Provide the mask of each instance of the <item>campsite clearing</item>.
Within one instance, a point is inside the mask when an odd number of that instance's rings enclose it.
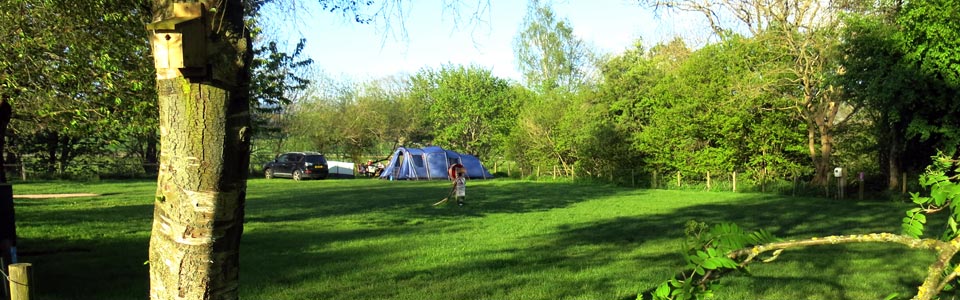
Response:
[[[684,264],[678,253],[685,223],[691,219],[713,223],[733,221],[749,229],[764,228],[786,239],[838,233],[897,232],[904,205],[887,202],[857,202],[751,194],[629,189],[599,185],[508,180],[472,181],[468,207],[430,206],[446,192],[447,181],[334,180],[298,182],[258,180],[249,181],[245,228],[241,249],[241,299],[631,299],[673,275]],[[147,297],[146,254],[156,182],[147,181],[80,183],[14,183],[15,191],[27,193],[63,193],[63,187],[104,195],[92,198],[16,199],[22,261],[34,263],[37,299],[135,299]],[[785,252],[775,263],[752,266],[752,276],[738,275],[725,279],[718,296],[722,299],[878,299],[895,292],[909,296],[925,274],[915,263],[933,261],[928,253],[911,251],[897,246],[861,245],[824,247]]]

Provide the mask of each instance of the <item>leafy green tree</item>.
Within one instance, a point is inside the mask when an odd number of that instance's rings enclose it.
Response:
[[[587,79],[586,68],[590,63],[591,54],[584,42],[573,34],[573,28],[568,20],[562,18],[558,18],[550,6],[549,1],[545,3],[538,0],[528,1],[527,12],[521,25],[521,31],[514,41],[514,50],[517,56],[518,66],[528,87],[540,93],[546,93],[559,89],[570,93],[586,83]]]
[[[468,67],[446,65],[437,70],[422,70],[411,78],[411,96],[429,104],[429,118],[434,138],[434,143],[448,146],[456,150],[477,155],[481,157],[488,157],[494,153],[503,142],[510,131],[517,114],[517,103],[507,81],[496,77],[488,70],[473,66]]]
[[[772,57],[773,61],[761,63],[768,68],[766,76],[777,78],[778,88],[774,92],[793,100],[792,109],[798,112],[798,118],[806,124],[802,129],[807,137],[806,145],[807,153],[814,171],[812,183],[820,185],[827,184],[832,168],[832,156],[836,146],[835,135],[858,110],[852,108],[845,114],[838,114],[846,104],[842,97],[842,90],[834,82],[839,66],[837,51],[840,41],[838,28],[843,27],[839,16],[848,3],[844,1],[823,1],[807,0],[780,3],[749,1],[742,0],[705,3],[687,0],[643,0],[639,3],[659,8],[699,13],[705,18],[715,33],[724,39],[736,36],[737,31],[761,39],[768,48],[784,55]]]
[[[919,170],[930,161],[924,159],[934,154],[934,149],[955,150],[959,141],[957,127],[960,123],[952,116],[958,113],[958,90],[955,71],[941,59],[960,56],[950,38],[954,35],[956,11],[953,3],[938,1],[910,2],[902,8],[894,4],[880,5],[871,8],[871,13],[848,16],[843,47],[845,73],[840,77],[849,98],[871,109],[880,152],[880,164],[887,175],[889,189],[899,188],[902,172]]]
[[[765,76],[761,61],[776,55],[765,50],[756,39],[732,37],[720,43],[691,52],[680,39],[658,45],[646,53],[640,46],[611,59],[602,67],[605,80],[600,87],[600,97],[607,105],[610,116],[629,137],[628,142],[642,159],[642,166],[657,171],[677,171],[700,174],[746,170],[758,180],[763,180],[767,176],[795,174],[798,167],[797,152],[804,141],[796,129],[799,125],[793,114],[782,108],[790,105],[790,101],[771,95],[769,90],[775,80]]]
[[[283,139],[283,116],[285,108],[296,100],[303,97],[306,89],[310,83],[305,74],[312,63],[312,59],[302,57],[306,41],[301,39],[290,54],[280,50],[275,42],[268,42],[254,50],[254,58],[251,66],[253,74],[250,88],[252,120],[257,138],[278,139]]]
[[[570,137],[583,127],[578,123],[574,121],[584,111],[574,111],[584,108],[578,103],[580,99],[566,93],[549,93],[543,95],[527,94],[518,114],[516,128],[511,135],[510,156],[517,160],[525,169],[532,170],[539,168],[552,168],[559,165],[561,174],[566,176],[573,175],[576,160],[574,144]]]
[[[411,85],[405,77],[390,77],[362,82],[353,82],[328,78],[317,78],[321,84],[315,85],[307,91],[308,98],[294,103],[289,108],[285,118],[290,121],[285,124],[283,129],[288,141],[275,149],[294,150],[307,149],[330,153],[341,153],[359,163],[364,156],[382,157],[399,145],[422,145],[432,142],[430,121],[428,117],[430,103],[411,95]]]
[[[593,106],[587,98],[591,93],[589,72],[593,67],[593,55],[586,43],[573,34],[573,28],[568,20],[558,17],[552,9],[549,1],[529,1],[526,14],[519,33],[514,42],[514,51],[526,85],[535,94],[528,94],[520,107],[516,129],[511,135],[508,153],[526,168],[552,168],[558,165],[562,174],[571,175],[582,151],[579,147],[586,143],[589,130],[600,128],[587,124],[594,121],[585,110],[592,110]],[[594,170],[598,166],[583,165],[585,170]]]
[[[76,156],[102,152],[110,145],[126,144],[131,138],[142,141],[155,134],[156,108],[151,92],[153,88],[152,73],[149,68],[148,46],[143,42],[142,31],[127,29],[138,28],[147,20],[149,8],[142,3],[109,0],[80,3],[72,1],[27,1],[0,2],[0,30],[7,32],[0,40],[4,45],[0,51],[0,98],[8,99],[15,114],[9,128],[14,142],[10,151],[22,155],[35,153],[44,157],[45,171],[62,173]]]
[[[434,130],[429,116],[431,103],[426,99],[416,96],[410,91],[416,87],[411,82],[411,77],[398,75],[377,80],[368,83],[364,93],[374,100],[370,118],[374,125],[371,129],[371,134],[376,140],[377,146],[371,154],[385,155],[398,146],[411,144],[418,145],[429,143],[434,139]]]
[[[906,3],[897,23],[901,28],[898,40],[905,52],[905,60],[908,65],[917,70],[927,88],[923,103],[933,109],[916,114],[910,125],[910,130],[924,139],[931,136],[938,136],[935,146],[950,154],[955,153],[960,145],[960,120],[955,116],[960,115],[960,69],[957,64],[960,59],[960,25],[956,20],[960,19],[960,3],[955,0],[932,0]]]

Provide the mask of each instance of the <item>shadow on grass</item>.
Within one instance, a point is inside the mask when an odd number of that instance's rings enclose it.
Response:
[[[694,220],[710,223],[734,222],[749,230],[766,229],[781,237],[794,237],[875,232],[898,232],[903,205],[754,195],[655,212],[645,212],[587,222],[571,222],[551,228],[546,234],[506,241],[501,247],[457,249],[456,245],[421,245],[428,236],[472,231],[466,221],[495,214],[521,214],[554,210],[594,201],[645,201],[658,191],[640,191],[596,185],[510,181],[471,181],[468,185],[468,207],[430,206],[447,193],[447,182],[389,182],[372,180],[295,182],[259,180],[249,184],[245,228],[241,250],[241,295],[248,299],[630,299],[680,271],[683,263],[678,253],[685,221]],[[97,224],[91,233],[21,239],[24,261],[37,262],[38,299],[51,300],[80,299],[143,299],[147,290],[146,250],[153,205],[139,204],[78,208],[63,203],[59,209],[38,210],[39,204],[17,213],[34,227],[59,228]],[[921,280],[911,260],[900,258],[909,251],[899,248],[879,250],[833,246],[786,252],[777,262],[757,268],[752,276],[736,275],[727,280],[734,289],[757,292],[739,298],[773,295],[780,289],[807,289],[831,299],[862,299],[837,280],[871,266],[849,260],[886,261],[882,271],[904,270],[874,285],[909,293]],[[458,252],[451,262],[429,260],[431,247],[448,247]],[[320,226],[313,219],[353,222],[333,229]],[[778,265],[787,267],[794,273],[778,274]],[[464,236],[465,241],[441,241],[450,244],[475,242]]]
[[[756,195],[737,201],[699,205],[681,208],[669,213],[611,219],[581,225],[563,230],[555,236],[556,245],[613,245],[630,248],[639,247],[646,243],[656,243],[668,237],[682,238],[684,234],[684,223],[692,219],[709,224],[734,223],[749,231],[764,229],[779,237],[800,238],[841,234],[856,234],[900,231],[900,219],[907,206],[890,203],[844,201],[812,198],[796,198]],[[768,295],[775,291],[808,289],[808,293],[830,299],[859,299],[864,296],[847,296],[846,287],[836,282],[857,272],[876,272],[876,269],[850,260],[875,261],[890,273],[888,292],[910,293],[922,280],[926,262],[903,259],[904,255],[916,255],[918,251],[895,245],[881,245],[874,248],[855,250],[850,248],[871,246],[840,246],[815,247],[785,252],[778,261],[770,264],[754,263],[755,268],[765,270],[760,277],[734,273],[733,277],[741,277],[739,287],[756,291],[756,294],[737,295],[736,297],[754,298],[758,295]],[[778,264],[790,264],[788,275],[776,276]],[[683,262],[678,254],[672,258],[675,263],[675,272],[679,272]],[[656,284],[644,286],[646,298],[656,288]],[[929,262],[933,260],[932,253],[919,252],[928,255]],[[635,293],[621,299],[636,299]],[[659,279],[658,283],[671,277],[667,276]],[[794,293],[785,297],[796,297]]]
[[[325,182],[307,182],[309,186],[298,183],[282,186],[285,190],[279,193],[272,191],[276,186],[254,185],[248,189],[247,222],[287,222],[318,218],[323,218],[355,214],[361,212],[381,212],[395,216],[410,218],[450,218],[479,217],[493,213],[518,213],[547,210],[564,207],[572,204],[615,193],[621,189],[603,186],[583,185],[571,183],[545,183],[514,181],[473,181],[468,184],[466,209],[458,209],[453,201],[436,207],[431,205],[447,196],[450,187],[447,181],[390,182],[377,180],[355,180],[344,184],[340,183],[332,187],[327,187]]]
[[[638,292],[650,289],[682,269],[683,262],[678,253],[684,222],[695,220],[710,223],[733,222],[747,230],[766,229],[778,236],[798,238],[825,235],[899,231],[900,216],[906,206],[890,203],[842,201],[826,199],[782,197],[756,194],[741,196],[738,200],[686,206],[666,212],[561,225],[551,234],[527,241],[517,247],[463,254],[471,258],[464,263],[366,275],[383,278],[363,282],[388,282],[399,288],[430,290],[443,287],[443,297],[462,298],[514,298],[534,285],[556,285],[535,298],[582,298],[633,299]],[[600,186],[563,183],[505,182],[471,182],[468,191],[468,209],[429,206],[443,196],[447,185],[441,182],[364,183],[360,185],[325,189],[308,201],[297,195],[273,195],[268,199],[255,199],[250,205],[250,222],[283,222],[375,212],[379,217],[364,224],[376,228],[338,233],[296,231],[283,233],[284,242],[254,233],[245,234],[244,242],[274,248],[266,252],[302,251],[308,253],[323,244],[342,243],[382,236],[404,239],[437,233],[459,219],[498,213],[523,213],[552,210],[621,193],[632,193],[637,198],[647,197],[647,192]],[[888,283],[893,291],[909,293],[923,277],[910,260],[899,259],[910,250],[898,248],[851,252],[847,246],[790,251],[779,262],[793,265],[791,270],[810,270],[806,273],[778,276],[767,274],[777,268],[775,263],[763,268],[753,276],[736,275],[730,280],[743,289],[757,291],[744,297],[768,295],[780,288],[806,289],[832,299],[858,299],[860,294],[847,295],[846,286],[835,282],[839,277],[868,268],[848,260],[885,261],[899,269],[913,271],[894,274]],[[309,264],[299,259],[246,257],[245,262],[255,265],[269,263],[280,264],[281,269],[294,271],[279,281],[257,275],[255,280],[295,286],[315,278],[339,278],[355,276],[357,270],[376,269],[376,265],[392,265],[410,257],[395,257],[403,243],[393,247],[358,247],[354,250],[320,251]],[[358,284],[330,287],[300,296],[347,299],[357,297],[403,298],[404,290],[392,295]],[[621,266],[623,274],[596,276],[576,276],[582,272],[591,272],[592,266]],[[557,273],[549,282],[518,280],[528,274]],[[665,253],[630,253],[646,247],[672,248]],[[511,280],[491,278],[492,274],[510,274]],[[428,219],[432,222],[420,226],[419,219]],[[472,282],[448,287],[451,282]],[[623,285],[632,286],[634,290],[625,292]]]
[[[666,237],[684,237],[684,224],[688,221],[693,220],[709,224],[734,223],[748,231],[763,229],[771,232],[776,236],[809,237],[821,235],[870,233],[875,232],[900,232],[900,216],[905,210],[892,203],[844,202],[812,198],[789,198],[760,195],[755,195],[741,200],[722,203],[705,204],[680,208],[670,213],[619,218],[595,222],[564,230],[558,241],[562,244],[569,243],[611,243],[628,244],[635,241],[641,241]]]

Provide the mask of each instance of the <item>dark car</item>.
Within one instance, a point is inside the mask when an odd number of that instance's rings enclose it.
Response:
[[[328,178],[329,170],[327,162],[323,154],[312,152],[289,152],[278,155],[276,159],[263,165],[265,178],[270,179],[276,177],[285,177],[300,180],[305,178],[322,179]]]

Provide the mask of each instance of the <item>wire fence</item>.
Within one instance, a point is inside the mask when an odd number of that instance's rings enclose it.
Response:
[[[24,181],[32,180],[55,179],[71,179],[80,180],[103,179],[125,179],[148,178],[156,177],[159,169],[159,164],[153,163],[142,163],[138,161],[118,161],[116,162],[78,163],[63,167],[58,164],[32,163],[26,163],[4,164],[3,167],[6,174],[9,179],[18,179]]]
[[[854,199],[876,197],[878,193],[906,195],[910,191],[920,190],[917,180],[919,174],[903,173],[898,188],[892,191],[887,187],[887,178],[878,174],[857,171],[845,172],[840,177],[830,176],[826,185],[814,185],[809,182],[809,176],[759,176],[755,173],[743,172],[661,172],[640,168],[621,168],[596,173],[576,172],[558,165],[551,166],[525,167],[515,162],[501,160],[485,166],[495,177],[537,181],[587,181],[604,183],[627,187],[639,188],[682,190],[771,193],[802,196],[813,196]],[[79,180],[156,178],[159,168],[159,164],[118,160],[120,161],[73,164],[67,168],[43,163],[16,163],[3,165],[8,178],[14,180],[72,179]],[[249,170],[251,178],[262,175],[260,163],[251,163]]]
[[[903,173],[896,190],[888,189],[887,178],[879,174],[856,171],[845,171],[838,177],[831,173],[825,185],[810,183],[811,176],[760,176],[754,173],[744,172],[661,172],[638,168],[623,168],[590,174],[571,172],[564,172],[562,167],[558,166],[524,168],[514,162],[496,162],[491,166],[487,166],[495,176],[535,181],[590,181],[614,184],[620,186],[636,188],[728,192],[768,193],[797,196],[812,196],[845,199],[889,198],[892,194],[900,196],[919,189],[918,174]]]

